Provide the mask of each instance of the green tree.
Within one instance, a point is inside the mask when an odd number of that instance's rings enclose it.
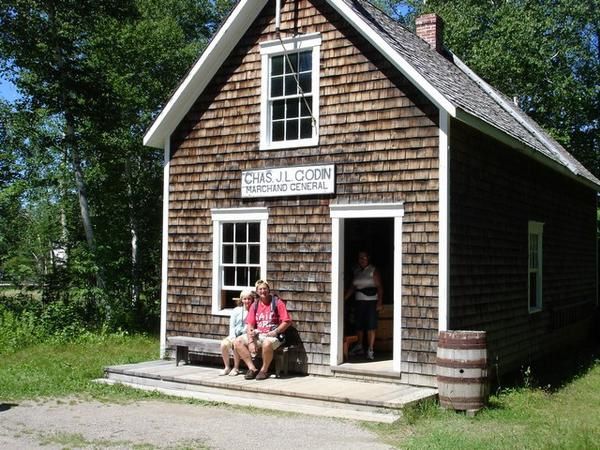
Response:
[[[47,2],[32,2],[28,0],[0,0],[0,69],[19,89],[30,112],[43,111],[59,129],[52,146],[38,145],[38,152],[54,155],[46,161],[46,176],[54,171],[58,174],[52,193],[45,193],[58,206],[54,213],[60,236],[66,238],[65,247],[68,251],[68,277],[46,285],[52,287],[50,295],[57,295],[66,287],[67,296],[80,296],[86,292],[106,298],[114,323],[134,320],[156,301],[159,275],[162,153],[141,145],[143,133],[175,87],[197,57],[221,18],[229,9],[232,1],[190,0],[55,0]],[[22,213],[33,212],[33,205],[21,197],[17,205]],[[34,144],[26,139],[18,144],[24,149]],[[101,291],[94,287],[94,279],[100,280]],[[23,165],[33,164],[32,160],[22,159]],[[31,192],[32,186],[28,181],[26,191]],[[34,216],[42,216],[39,209]]]
[[[44,110],[29,111],[22,104],[11,106],[4,104],[0,108],[0,121],[2,125],[0,159],[3,163],[3,179],[0,187],[0,268],[8,279],[19,284],[24,282],[41,283],[52,262],[52,249],[59,243],[64,232],[60,218],[62,218],[59,185],[61,166],[56,144],[60,126],[53,121]]]

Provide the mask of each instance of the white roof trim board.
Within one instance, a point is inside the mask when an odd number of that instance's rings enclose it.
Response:
[[[599,191],[600,181],[586,169],[570,154],[547,134],[530,118],[512,104],[509,100],[479,77],[453,54],[449,53],[449,60],[431,49],[428,44],[365,0],[325,0],[369,42],[377,49],[436,106],[454,118],[462,121],[520,150],[529,149],[532,156],[563,173]],[[143,138],[145,145],[162,148],[166,140],[184,117],[238,42],[266,4],[267,0],[240,0]]]

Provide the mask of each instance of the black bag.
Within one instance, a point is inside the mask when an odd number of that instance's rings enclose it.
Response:
[[[377,294],[377,288],[375,287],[365,287],[367,288],[357,289],[357,291],[367,296],[373,296]]]
[[[298,345],[300,341],[299,333],[296,328],[291,324],[284,332],[277,335],[278,340],[282,343],[282,345],[286,347]]]

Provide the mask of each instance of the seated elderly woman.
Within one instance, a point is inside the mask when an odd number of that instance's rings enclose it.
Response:
[[[239,374],[239,370],[240,358],[234,346],[234,342],[236,338],[243,334],[246,328],[246,321],[248,314],[248,310],[253,303],[255,298],[255,292],[249,289],[241,291],[236,307],[233,310],[230,318],[229,335],[221,341],[221,351],[224,364],[224,369],[218,374],[222,376],[226,375],[235,376]],[[229,352],[233,350],[234,365],[231,370]]]
[[[249,309],[246,324],[246,333],[240,336],[235,342],[235,347],[240,357],[247,365],[249,369],[244,379],[264,380],[268,377],[267,373],[275,350],[282,344],[277,336],[281,334],[291,325],[292,320],[286,308],[284,300],[276,301],[276,310],[272,310],[271,304],[274,300],[274,296],[270,292],[270,286],[266,281],[260,280],[256,282],[256,291],[259,298]],[[262,352],[262,365],[260,371],[254,366],[253,356],[257,354],[259,348]]]

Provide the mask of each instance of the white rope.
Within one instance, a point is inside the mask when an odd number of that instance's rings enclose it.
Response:
[[[294,70],[293,75],[296,82],[299,93],[310,114],[313,127],[316,127],[316,120],[312,112],[312,108],[308,101],[302,88],[299,80],[298,73]],[[279,29],[277,32],[277,36],[281,44],[283,50],[283,54],[287,63],[289,64],[289,67],[293,69],[292,63],[286,50],[280,34]],[[315,68],[311,66],[311,88],[312,86],[312,72]],[[284,77],[283,79],[284,85],[283,87],[285,93],[285,69],[284,72]],[[297,66],[299,72],[299,60]],[[311,57],[311,63],[312,61],[312,55]],[[300,111],[299,116],[300,118]]]

